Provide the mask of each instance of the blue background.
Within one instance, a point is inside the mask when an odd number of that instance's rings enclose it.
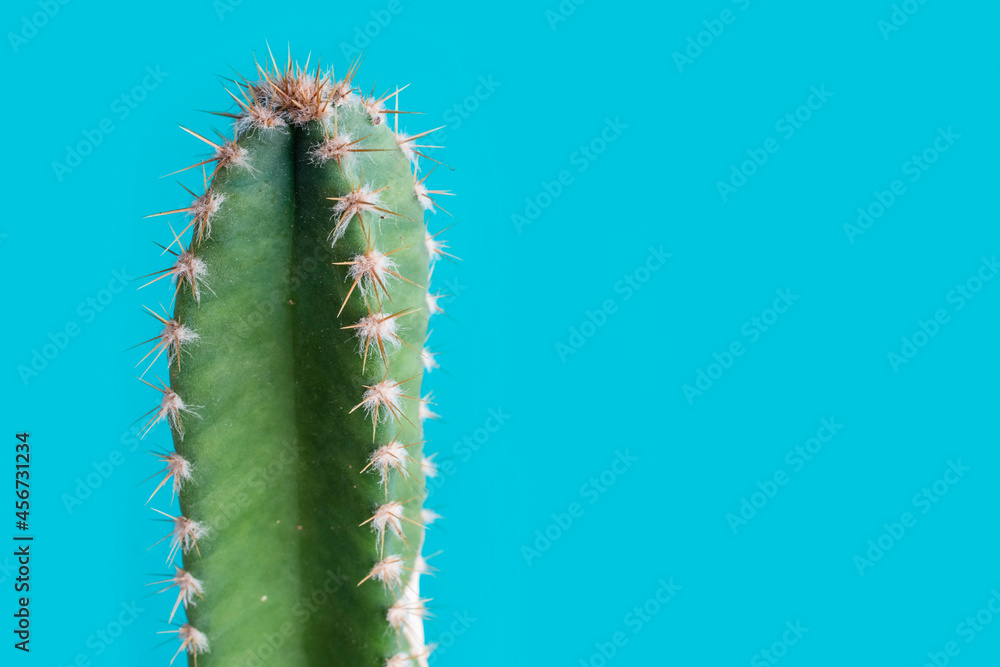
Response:
[[[464,262],[443,265],[435,275],[447,314],[431,322],[443,369],[427,377],[444,419],[427,430],[444,469],[427,503],[448,519],[432,529],[428,547],[440,572],[427,586],[438,619],[427,626],[440,665],[765,665],[823,665],[923,665],[955,641],[949,665],[994,665],[1000,645],[1000,619],[972,633],[961,623],[986,607],[1000,578],[996,562],[996,328],[1000,281],[987,282],[961,309],[955,295],[1000,248],[994,193],[998,165],[996,4],[969,1],[912,3],[890,32],[893,2],[703,1],[649,3],[559,2],[299,2],[272,8],[261,0],[152,4],[69,0],[32,32],[41,4],[18,0],[3,5],[3,69],[7,73],[6,214],[0,228],[4,355],[0,430],[10,442],[4,478],[13,477],[13,432],[31,430],[33,446],[33,650],[29,659],[4,643],[3,664],[166,665],[174,645],[160,645],[170,602],[143,585],[164,568],[159,548],[145,551],[164,532],[145,503],[157,464],[146,450],[170,445],[165,427],[137,445],[128,429],[158,396],[134,379],[135,345],[157,331],[140,307],[167,296],[116,284],[114,270],[136,278],[163,266],[154,242],[169,239],[164,219],[140,216],[183,205],[188,197],[164,175],[205,152],[176,126],[225,129],[222,120],[194,110],[228,108],[219,77],[252,70],[252,52],[291,49],[345,69],[356,47],[365,46],[362,86],[413,84],[402,96],[410,132],[448,123],[438,155],[457,169],[437,171],[428,183],[459,194],[446,204],[459,222],[445,235]],[[898,178],[906,189],[861,235],[844,229]],[[815,436],[823,418],[843,426],[800,470],[786,454]],[[889,362],[939,309],[948,319],[907,364]],[[958,136],[914,182],[907,167],[949,129]],[[933,504],[914,499],[959,461],[968,469]],[[143,611],[110,645],[94,639],[134,603]],[[11,559],[0,558],[2,617],[13,607]],[[101,138],[70,172],[57,173],[68,147]],[[736,168],[754,173],[724,199],[718,187]],[[779,289],[798,297],[781,315],[768,312]],[[907,511],[914,519],[899,539],[882,536]],[[701,371],[716,377],[699,396],[686,391]],[[681,587],[666,604],[653,602],[663,580]],[[50,357],[36,376],[23,373],[47,344]],[[773,150],[762,165],[742,164],[766,145]],[[780,119],[797,112],[804,119],[791,135]],[[504,414],[504,425],[488,434],[490,409]],[[812,86],[832,94],[808,110]],[[859,565],[879,537],[888,548]],[[636,459],[613,472],[617,451]],[[785,633],[788,623],[808,629],[801,638]],[[128,109],[121,95],[145,98]],[[432,231],[452,222],[438,213]],[[651,261],[650,247],[671,255]]]

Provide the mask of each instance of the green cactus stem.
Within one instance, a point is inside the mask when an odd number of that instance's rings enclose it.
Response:
[[[451,193],[427,190],[417,168],[423,135],[398,134],[398,88],[380,97],[359,95],[353,83],[357,64],[339,81],[330,71],[297,67],[290,59],[286,65],[257,66],[257,80],[239,82],[233,92],[233,138],[212,140],[185,130],[210,146],[211,156],[194,166],[203,170],[205,190],[188,207],[163,214],[186,214],[186,227],[172,227],[167,251],[174,262],[150,281],[173,280],[173,313],[150,311],[163,328],[143,362],[143,382],[161,392],[143,435],[162,421],[170,424],[175,451],[157,455],[165,466],[158,491],[168,485],[179,498],[179,511],[156,511],[169,523],[169,577],[156,583],[177,596],[169,617],[180,643],[176,654],[204,667],[271,665],[297,667],[426,665],[430,648],[424,641],[425,600],[420,595],[420,576],[429,570],[421,554],[426,526],[438,516],[423,507],[425,475],[436,473],[432,459],[424,456],[422,421],[433,414],[421,394],[422,374],[437,365],[424,347],[429,316],[440,309],[428,288],[432,264],[448,247],[426,231],[423,213],[436,210],[432,196]],[[169,365],[169,385],[156,378],[151,367],[164,355]]]

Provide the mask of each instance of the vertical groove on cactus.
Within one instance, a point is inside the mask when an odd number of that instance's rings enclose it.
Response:
[[[434,259],[447,254],[447,244],[426,232],[423,212],[440,208],[431,196],[452,193],[428,190],[417,169],[421,134],[406,137],[391,129],[387,117],[398,117],[398,89],[378,97],[357,95],[353,81],[357,62],[341,81],[319,67],[277,66],[258,67],[256,82],[241,80],[235,93],[234,138],[213,141],[182,127],[211,148],[213,155],[195,165],[205,171],[205,191],[188,206],[162,214],[186,214],[191,221],[163,247],[174,263],[146,284],[170,277],[175,285],[173,314],[150,312],[163,327],[144,358],[141,380],[161,394],[142,435],[164,420],[173,430],[175,452],[158,454],[164,474],[149,500],[168,484],[181,503],[177,516],[157,510],[170,525],[168,563],[183,555],[183,565],[154,583],[176,594],[169,617],[172,623],[184,607],[188,621],[169,631],[180,639],[177,654],[208,667],[254,664],[383,666],[426,665],[430,648],[424,642],[423,620],[429,615],[418,582],[429,569],[422,554],[425,526],[440,516],[423,508],[426,475],[436,474],[432,456],[424,456],[422,420],[435,416],[421,392],[422,374],[438,366],[426,344],[428,317],[439,309],[427,288]],[[171,383],[145,378],[165,351]]]

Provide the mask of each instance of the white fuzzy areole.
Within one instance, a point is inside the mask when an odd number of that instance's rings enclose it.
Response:
[[[402,632],[407,624],[423,622],[430,614],[425,604],[430,600],[418,598],[415,600],[408,600],[404,595],[391,606],[387,613],[387,619],[395,631]]]
[[[395,135],[396,141],[406,158],[415,166],[417,165],[417,156],[412,145],[413,137],[404,133],[397,132]]]
[[[380,199],[380,192],[365,184],[361,184],[358,188],[337,199],[333,209],[340,217],[334,229],[329,236],[332,247],[344,235],[347,226],[355,215],[363,222],[362,213],[374,214],[378,219],[379,215],[378,209],[382,207]]]
[[[433,392],[430,392],[423,397],[418,407],[418,416],[421,422],[429,419],[432,420],[439,420],[441,416],[430,409],[429,404],[433,402]]]
[[[428,616],[424,601],[420,596],[420,576],[427,571],[426,564],[421,555],[424,546],[426,530],[420,532],[420,542],[416,551],[417,555],[415,561],[413,570],[410,574],[402,593],[396,604],[404,609],[411,610],[403,618],[402,632],[407,641],[410,653],[408,657],[417,661],[418,667],[428,667],[428,657],[433,647],[425,645],[424,619]]]
[[[429,315],[440,314],[446,312],[438,305],[438,301],[443,295],[439,293],[433,294],[428,291],[426,294],[426,305]]]
[[[331,160],[337,160],[339,164],[341,160],[348,158],[352,154],[351,145],[354,141],[349,134],[345,133],[333,137],[329,137],[314,146],[310,151],[310,158],[314,163],[323,164]]]
[[[164,455],[159,453],[156,457],[166,465],[160,472],[166,473],[165,477],[154,490],[147,501],[147,505],[156,494],[167,482],[172,480],[172,491],[171,502],[182,489],[184,482],[191,480],[192,476],[192,468],[189,462],[180,455],[175,452]]]
[[[203,237],[207,238],[211,238],[211,219],[221,206],[225,199],[225,195],[209,189],[202,195],[196,198],[192,203],[189,209],[188,213],[193,219],[197,225],[196,236],[200,241]]]
[[[235,136],[239,138],[254,130],[266,130],[284,126],[286,122],[281,113],[276,110],[268,103],[255,103],[247,106],[240,115],[235,124]]]
[[[202,582],[194,577],[187,571],[175,566],[175,575],[167,580],[154,583],[169,583],[170,585],[157,592],[162,593],[176,586],[179,592],[168,619],[168,623],[172,621],[180,605],[183,603],[185,609],[196,604],[194,601],[195,596],[201,597],[203,594],[203,587]]]
[[[425,232],[425,245],[432,263],[436,261],[441,254],[442,248],[442,244],[435,237],[428,232]]]
[[[200,336],[193,330],[174,319],[167,321],[160,335],[161,340],[177,345],[188,342],[199,340]]]
[[[403,558],[398,555],[390,555],[376,563],[369,574],[366,579],[372,579],[380,582],[387,586],[399,588],[404,584],[402,579],[404,571]]]
[[[386,122],[386,110],[383,104],[384,100],[373,97],[361,98],[361,103],[364,109],[369,116],[373,125],[377,126]]]
[[[421,359],[425,372],[430,372],[434,369],[441,368],[436,360],[435,355],[430,349],[424,347],[421,351]]]
[[[376,449],[371,455],[368,460],[368,464],[365,469],[370,467],[379,472],[382,485],[387,483],[389,471],[395,470],[405,475],[405,464],[408,459],[405,446],[396,440],[394,440],[389,443]]]
[[[282,97],[290,103],[283,103],[284,113],[291,122],[300,125],[316,120],[323,120],[333,111],[328,103],[324,103],[323,97],[328,96],[329,87],[325,80],[325,76],[317,76],[310,72],[302,71],[284,75]]]
[[[194,218],[209,218],[217,212],[226,198],[224,194],[216,191],[209,188],[205,193],[199,196],[193,201],[189,211],[189,215]]]
[[[159,387],[139,378],[140,380],[149,386],[161,392],[161,400],[153,415],[140,433],[140,438],[144,438],[155,425],[162,421],[169,423],[176,431],[181,439],[183,439],[183,428],[180,419],[180,412],[187,412],[198,416],[169,386]]]
[[[362,404],[368,416],[372,418],[374,422],[388,420],[392,415],[399,414],[402,391],[399,383],[386,379],[372,386],[365,391]]]
[[[203,260],[196,256],[189,250],[179,255],[171,271],[175,286],[179,289],[185,281],[189,283],[195,302],[200,303],[200,290],[202,286],[208,287],[204,280],[208,273],[207,266]]]
[[[433,460],[437,453],[423,457],[421,464],[421,468],[426,477],[436,478],[439,473],[437,465]]]
[[[430,196],[429,192],[422,181],[416,181],[414,185],[414,190],[420,203],[425,211],[435,212],[435,206],[433,200]]]
[[[182,344],[197,342],[200,338],[197,333],[169,316],[161,316],[147,308],[147,312],[164,325],[156,339],[156,344],[140,360],[135,366],[140,365],[152,356],[152,358],[140,377],[144,377],[155,364],[163,353],[167,352],[168,365],[177,360],[182,350]]]
[[[181,350],[181,346],[186,343],[193,343],[201,339],[196,332],[174,319],[171,319],[166,322],[160,335],[160,343],[168,352],[168,362],[173,363]]]
[[[328,98],[331,104],[336,107],[345,105],[354,106],[361,102],[360,96],[355,91],[350,81],[345,79],[332,86],[328,94]]]
[[[196,416],[200,416],[181,399],[172,388],[164,386],[162,388],[142,380],[146,384],[156,389],[162,393],[161,402],[155,413],[140,433],[140,438],[144,438],[155,425],[162,421],[169,423],[175,430],[182,441],[184,436],[183,426],[180,420],[180,413],[185,412]]]
[[[401,632],[409,612],[402,600],[398,600],[388,609],[386,618],[392,628],[393,627],[397,632]]]
[[[168,387],[163,392],[159,409],[156,416],[156,421],[169,421],[172,426],[179,431],[180,427],[179,415],[181,411],[188,411],[187,407],[179,395]]]
[[[180,568],[176,568],[176,573],[174,577],[174,585],[178,586],[184,599],[185,607],[189,604],[193,604],[193,599],[196,595],[199,596],[203,595],[203,586],[201,581],[197,579],[187,571]]]
[[[357,282],[362,294],[366,296],[376,294],[380,285],[387,288],[389,279],[394,279],[397,266],[393,259],[379,251],[373,246],[363,255],[355,255],[349,267],[348,278],[353,282]]]
[[[377,538],[381,544],[387,528],[391,530],[399,537],[403,538],[402,519],[404,515],[404,509],[402,504],[396,501],[392,501],[381,506],[375,511],[371,520],[372,526],[377,535]]]
[[[185,553],[189,552],[192,547],[196,545],[197,540],[203,537],[207,534],[207,529],[200,523],[182,515],[174,518],[174,525],[171,534],[171,556],[168,557],[168,561],[172,560],[177,551],[181,551]]]
[[[431,509],[425,508],[421,508],[421,522],[426,526],[431,525],[438,520],[444,518],[439,514]]]
[[[398,334],[398,323],[395,317],[379,312],[361,318],[355,327],[356,335],[360,340],[360,354],[365,355],[367,350],[373,346],[378,350],[382,346],[390,347],[390,352],[396,352],[401,347],[401,340]]]
[[[208,637],[201,632],[186,622],[176,631],[181,642],[181,646],[169,663],[173,664],[177,656],[184,651],[193,656],[206,653],[210,650]]]
[[[242,167],[248,166],[248,150],[233,141],[226,141],[216,149],[215,159],[218,161],[219,168]]]
[[[175,493],[180,491],[184,482],[191,480],[192,476],[190,463],[179,454],[175,453],[169,454],[166,458],[168,476],[173,478],[173,485]]]
[[[171,531],[163,539],[170,538],[170,550],[166,561],[170,564],[178,553],[186,553],[193,547],[197,548],[197,540],[208,534],[208,529],[202,524],[182,515],[174,516],[160,510],[154,509],[154,511],[167,518],[172,524]]]

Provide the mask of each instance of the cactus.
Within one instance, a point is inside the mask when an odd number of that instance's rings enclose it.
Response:
[[[422,136],[398,133],[399,88],[380,96],[361,94],[354,84],[357,61],[340,80],[330,70],[277,62],[257,64],[255,80],[239,78],[229,93],[237,106],[220,115],[233,120],[233,138],[210,139],[183,128],[210,148],[210,156],[198,163],[205,189],[187,207],[154,215],[186,215],[184,227],[170,225],[170,242],[160,246],[174,263],[151,277],[147,285],[172,280],[173,311],[148,309],[161,329],[140,365],[140,380],[160,393],[141,434],[166,421],[172,430],[174,450],[157,454],[163,466],[153,497],[179,496],[179,511],[155,511],[167,524],[169,574],[154,583],[172,599],[168,633],[180,641],[172,662],[183,656],[203,667],[247,665],[390,667],[428,664],[423,622],[429,613],[418,584],[429,568],[422,554],[425,526],[439,516],[423,507],[425,476],[437,474],[432,458],[423,454],[422,421],[434,415],[421,393],[422,374],[437,365],[425,344],[429,316],[441,310],[427,286],[435,259],[448,255],[447,245],[428,233],[423,214],[438,208],[433,196],[451,193],[428,190],[418,168]],[[164,358],[169,368],[169,385],[152,370]]]

